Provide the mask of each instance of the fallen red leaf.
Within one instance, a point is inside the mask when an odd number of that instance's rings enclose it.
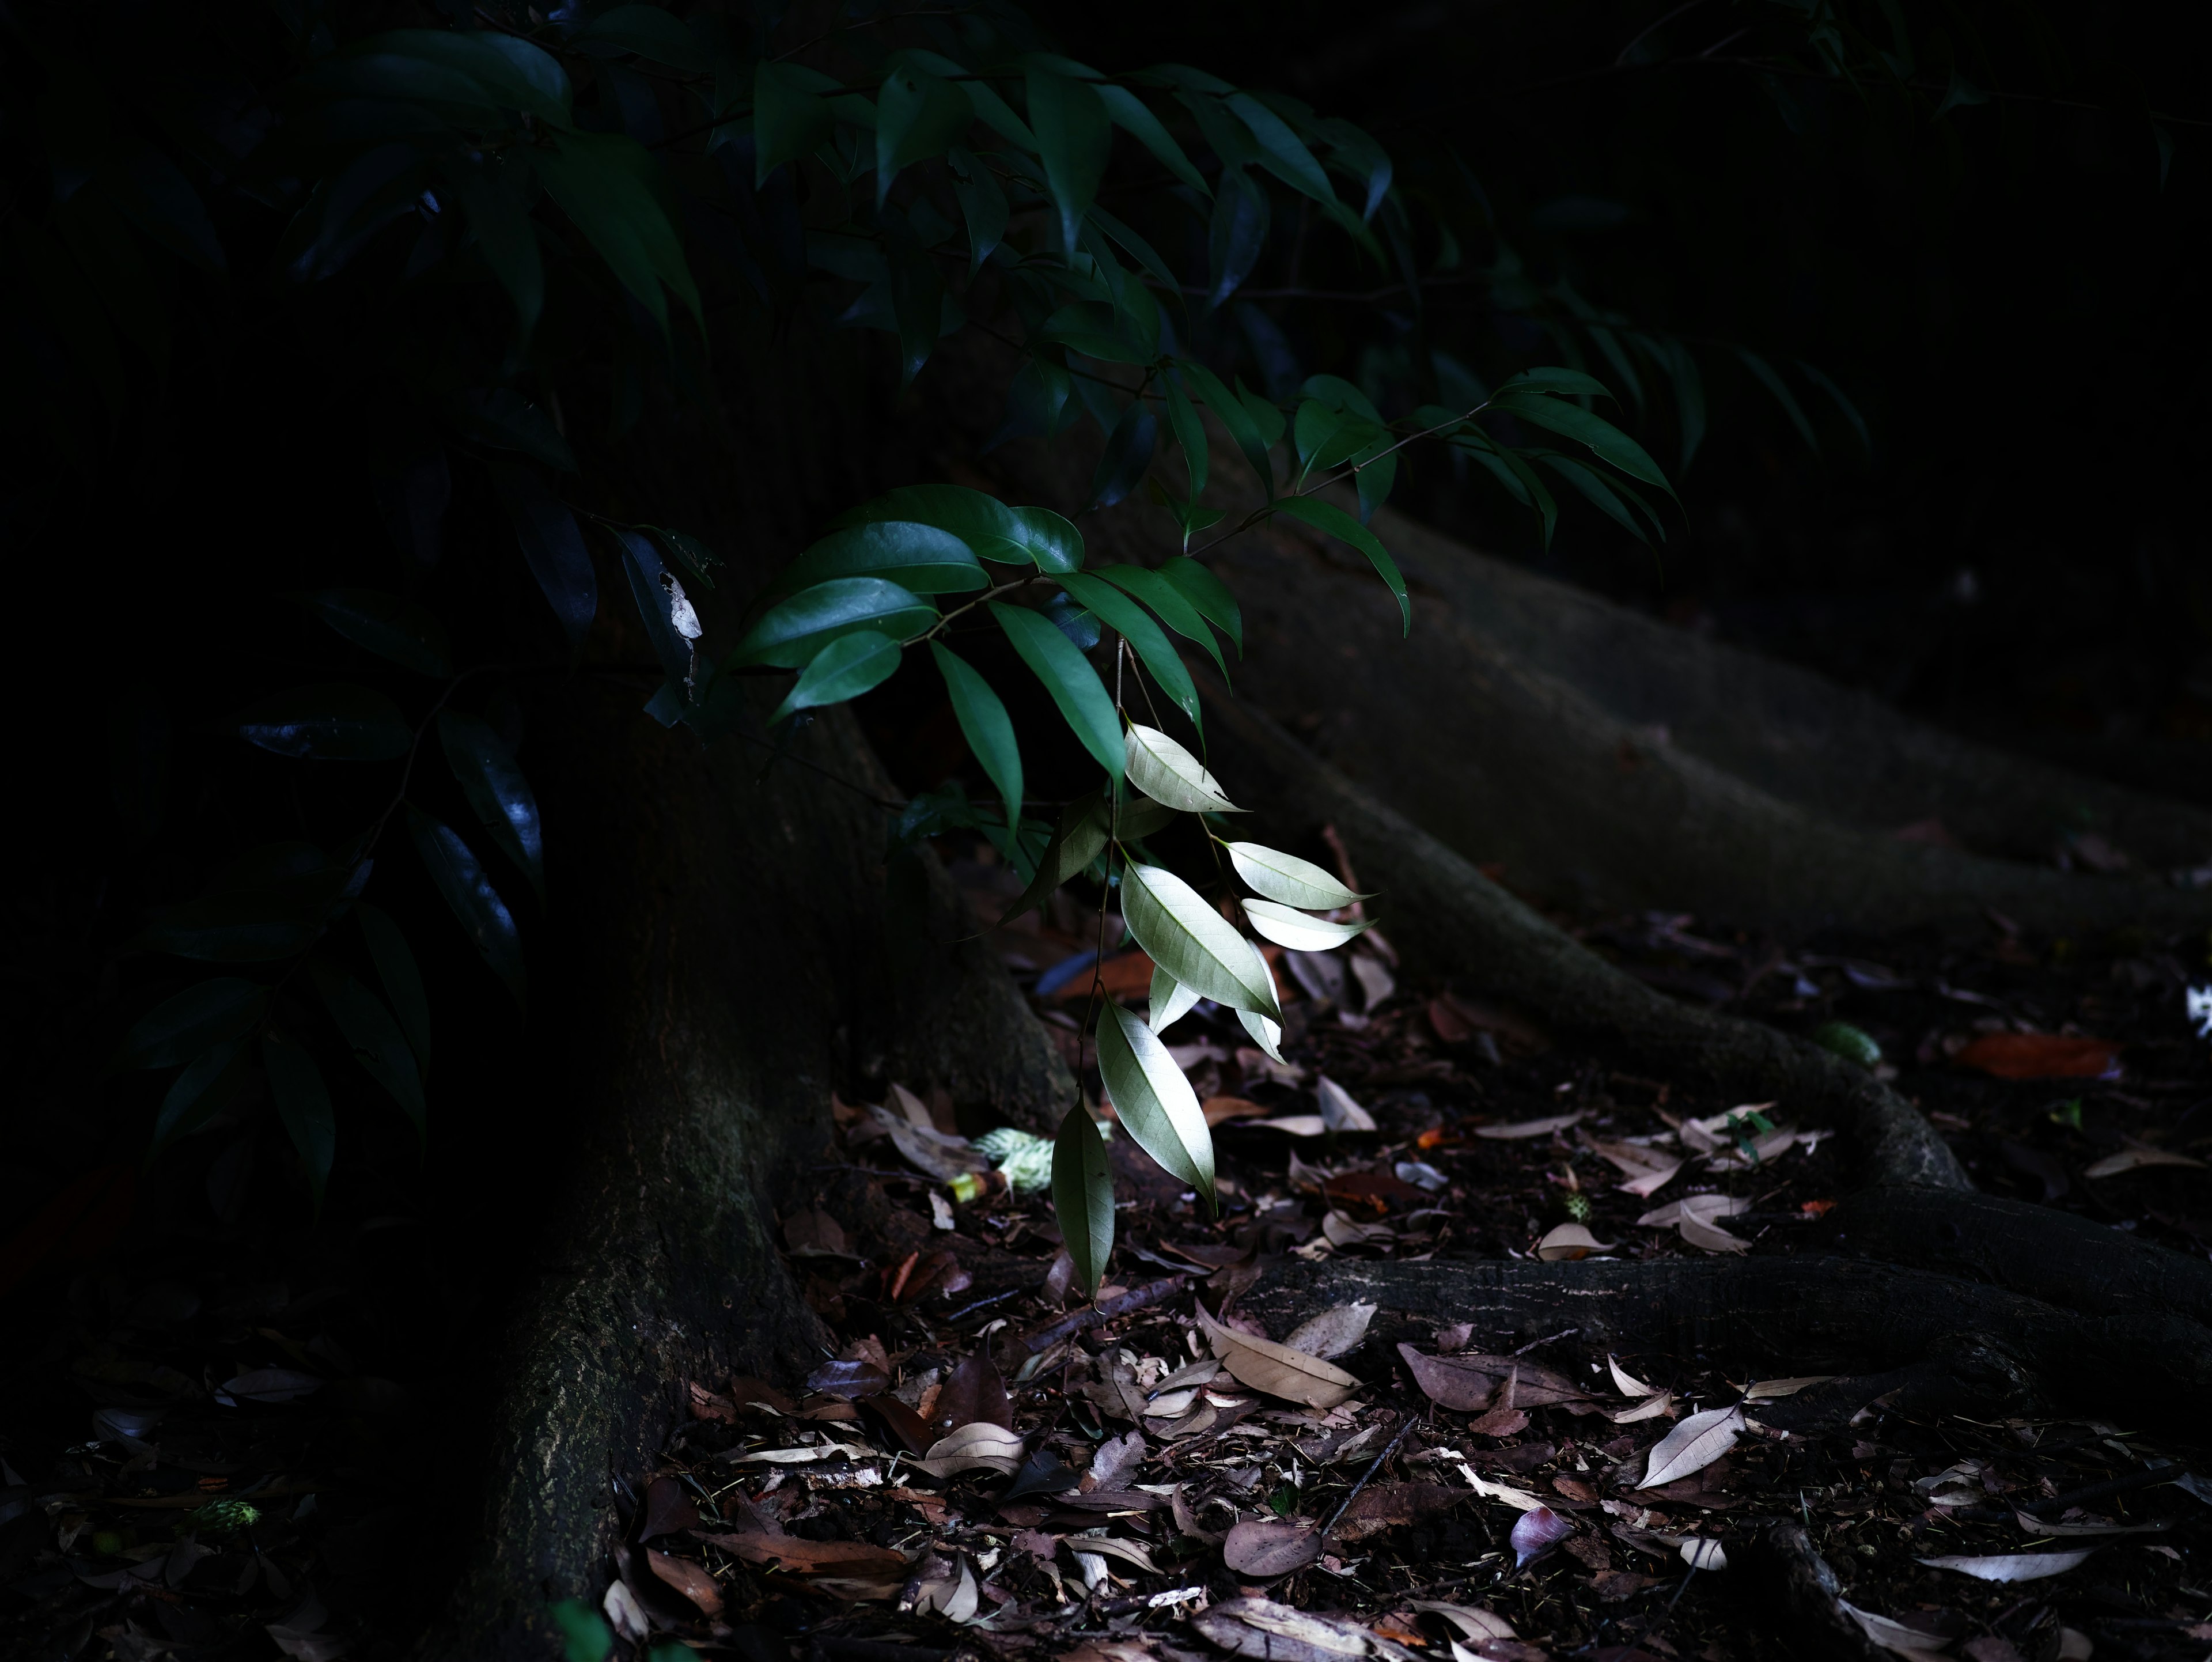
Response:
[[[1115,999],[1148,995],[1154,967],[1152,960],[1141,951],[1133,949],[1107,960],[1096,977],[1108,997]],[[1090,996],[1094,981],[1091,976],[1079,976],[1060,989],[1055,997],[1061,1002]]]
[[[1955,1062],[2003,1079],[2020,1080],[2061,1077],[2117,1078],[2118,1045],[2112,1042],[2084,1036],[2004,1032],[1979,1035],[1957,1053]]]

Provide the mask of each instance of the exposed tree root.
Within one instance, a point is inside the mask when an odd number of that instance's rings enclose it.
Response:
[[[1279,1332],[1322,1309],[1355,1300],[1438,1323],[1470,1322],[1486,1342],[1556,1336],[1571,1328],[1582,1344],[1618,1352],[1655,1350],[1772,1376],[1832,1373],[1838,1384],[1761,1409],[1770,1423],[1843,1414],[1896,1391],[1899,1406],[1920,1413],[2036,1414],[2063,1409],[2172,1427],[2195,1422],[2212,1386],[2212,1330],[2182,1318],[2156,1314],[2095,1316],[2073,1312],[1996,1288],[1900,1267],[1807,1253],[1790,1256],[1611,1262],[1285,1260],[1268,1268],[1244,1302]]]
[[[883,916],[880,813],[804,764],[888,794],[858,728],[842,714],[818,727],[763,782],[757,755],[641,725],[634,695],[578,688],[538,714],[558,736],[544,746],[538,780],[566,860],[596,874],[557,914],[564,998],[547,1078],[532,1082],[549,1105],[544,1134],[568,1142],[566,1186],[545,1196],[542,1278],[515,1318],[486,1467],[484,1524],[439,1653],[472,1659],[551,1654],[546,1602],[597,1591],[617,1525],[609,1478],[644,1470],[682,1415],[681,1381],[747,1372],[791,1379],[820,1359],[821,1325],[800,1299],[772,1239],[775,1200],[796,1188],[826,1143],[828,1095],[841,1075],[888,1069],[1026,1123],[1073,1093],[1065,1069],[996,960],[979,941],[938,947],[894,984]],[[951,942],[969,934],[958,897],[933,865],[927,938]]]

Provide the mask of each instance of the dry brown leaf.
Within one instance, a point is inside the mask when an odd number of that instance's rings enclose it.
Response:
[[[1942,1636],[1855,1606],[1847,1600],[1838,1599],[1838,1607],[1856,1623],[1875,1645],[1918,1662],[1942,1662],[1942,1652],[1950,1641]]]
[[[1020,1437],[988,1422],[978,1422],[958,1428],[931,1446],[926,1458],[914,1460],[911,1464],[940,1478],[947,1478],[963,1470],[988,1468],[1012,1476],[1019,1468],[1024,1451]]]
[[[1334,1538],[1349,1543],[1392,1527],[1410,1525],[1447,1510],[1472,1497],[1472,1491],[1435,1483],[1413,1482],[1373,1484],[1355,1495],[1332,1533]]]
[[[1216,1126],[1232,1120],[1264,1117],[1268,1111],[1261,1105],[1244,1099],[1228,1096],[1215,1096],[1206,1099],[1201,1105],[1201,1110],[1209,1127]]]
[[[1573,1127],[1586,1117],[1586,1111],[1577,1111],[1566,1114],[1505,1124],[1474,1128],[1474,1135],[1478,1137],[1494,1140],[1517,1140],[1543,1136]]]
[[[1333,1360],[1352,1350],[1361,1343],[1377,1307],[1373,1304],[1353,1303],[1334,1307],[1303,1323],[1289,1335],[1284,1342],[1291,1348],[1325,1360]]]
[[[2203,1169],[2205,1162],[2172,1151],[2147,1147],[2128,1148],[2097,1160],[2083,1169],[2083,1176],[2091,1178],[2102,1178],[2146,1167],[2165,1166]]]
[[[851,1257],[850,1247],[845,1231],[834,1217],[817,1208],[805,1208],[796,1212],[784,1221],[783,1230],[788,1249],[793,1256]]]
[[[941,1385],[930,1421],[940,1436],[957,1427],[984,1422],[1010,1431],[1013,1429],[1012,1412],[1000,1372],[988,1356],[980,1353],[961,1360]]]
[[[1813,1385],[1825,1382],[1837,1376],[1798,1376],[1784,1379],[1759,1381],[1751,1385],[1745,1394],[1747,1401],[1773,1400],[1789,1397]]]
[[[1666,1184],[1680,1172],[1684,1160],[1642,1145],[1584,1137],[1584,1145],[1620,1169],[1627,1180],[1616,1186],[1621,1190],[1645,1198]]]
[[[1517,1636],[1510,1623],[1489,1610],[1435,1600],[1408,1600],[1408,1608],[1437,1615],[1457,1629],[1462,1638],[1477,1642],[1487,1639],[1513,1639]]]
[[[1443,1407],[1464,1412],[1476,1412],[1487,1408],[1505,1373],[1483,1365],[1489,1359],[1430,1356],[1417,1351],[1410,1343],[1401,1342],[1397,1348],[1421,1392]]]
[[[1529,1422],[1528,1412],[1517,1407],[1500,1406],[1491,1409],[1469,1423],[1468,1429],[1471,1434],[1499,1437],[1514,1435],[1525,1429]]]
[[[1141,1543],[1108,1536],[1080,1533],[1066,1537],[1066,1543],[1072,1550],[1116,1558],[1149,1574],[1159,1574],[1150,1556],[1149,1549]]]
[[[1686,1417],[1650,1450],[1645,1476],[1637,1488],[1654,1488],[1690,1476],[1713,1464],[1733,1447],[1746,1426],[1740,1407],[1706,1410]]]
[[[2008,1080],[2063,1077],[2118,1078],[2118,1044],[2090,1037],[2010,1032],[1981,1034],[1960,1050],[1952,1059],[1959,1064]]]
[[[1537,1257],[1544,1262],[1574,1261],[1614,1250],[1618,1243],[1600,1243],[1587,1227],[1578,1223],[1569,1222],[1558,1226],[1545,1235],[1537,1245]]]
[[[1710,1252],[1739,1253],[1747,1251],[1752,1244],[1732,1234],[1700,1217],[1686,1215],[1676,1226],[1681,1239],[1687,1244]]]
[[[1340,1249],[1355,1246],[1387,1248],[1396,1241],[1396,1233],[1387,1225],[1380,1222],[1363,1222],[1338,1209],[1332,1209],[1324,1215],[1322,1232],[1330,1244]]]
[[[1241,1382],[1272,1395],[1324,1409],[1346,1400],[1360,1385],[1358,1379],[1328,1362],[1283,1344],[1231,1330],[1216,1321],[1200,1306],[1196,1316],[1223,1365]]]
[[[895,1573],[903,1575],[908,1561],[897,1551],[864,1542],[817,1542],[764,1531],[755,1530],[705,1536],[707,1542],[748,1562],[806,1573],[833,1571],[848,1575]]]
[[[1121,1437],[1109,1440],[1100,1445],[1081,1481],[1084,1490],[1114,1489],[1125,1486],[1122,1480],[1133,1475],[1146,1458],[1148,1451],[1142,1433],[1133,1429]]]
[[[718,1582],[701,1564],[647,1549],[643,1555],[653,1575],[690,1601],[709,1617],[720,1616],[723,1604]]]
[[[1240,1522],[1230,1530],[1221,1546],[1225,1564],[1235,1572],[1259,1578],[1273,1578],[1304,1567],[1320,1555],[1322,1543],[1320,1533],[1310,1523],[1280,1519],[1261,1519]]]

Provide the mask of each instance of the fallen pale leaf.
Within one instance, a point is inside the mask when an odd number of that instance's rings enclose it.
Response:
[[[1317,1078],[1316,1093],[1322,1119],[1329,1129],[1340,1131],[1373,1132],[1378,1126],[1370,1113],[1339,1085],[1324,1075]]]
[[[1679,1549],[1685,1562],[1694,1569],[1711,1571],[1725,1570],[1728,1567],[1728,1559],[1723,1544],[1716,1540],[1697,1537],[1686,1537],[1680,1542]]]
[[[1322,1543],[1319,1531],[1309,1524],[1286,1520],[1262,1519],[1241,1522],[1229,1531],[1222,1547],[1224,1562],[1231,1570],[1255,1577],[1273,1578],[1304,1567],[1320,1555]]]
[[[1529,1492],[1500,1482],[1492,1482],[1480,1476],[1462,1462],[1460,1466],[1461,1473],[1478,1496],[1498,1501],[1524,1512],[1545,1507],[1545,1501]]]
[[[625,1580],[618,1578],[611,1583],[603,1598],[602,1607],[609,1621],[620,1636],[634,1643],[642,1640],[649,1630],[649,1622],[640,1602]]]
[[[1547,1135],[1558,1131],[1571,1128],[1586,1117],[1586,1111],[1577,1111],[1571,1113],[1505,1124],[1474,1128],[1474,1135],[1478,1137],[1494,1140],[1518,1140]]]
[[[1537,1245],[1537,1256],[1541,1261],[1550,1262],[1581,1260],[1593,1254],[1613,1251],[1618,1243],[1600,1243],[1586,1227],[1571,1222],[1558,1226],[1545,1235]]]
[[[1608,1355],[1607,1361],[1609,1371],[1616,1386],[1624,1395],[1632,1397],[1644,1397],[1655,1394],[1656,1388],[1638,1379],[1623,1370],[1615,1358]]]
[[[1266,1393],[1322,1409],[1333,1408],[1350,1397],[1360,1385],[1358,1379],[1325,1361],[1269,1340],[1234,1331],[1216,1321],[1200,1306],[1197,1317],[1219,1361],[1238,1380]]]
[[[2168,1166],[2203,1169],[2203,1161],[2170,1150],[2139,1147],[2124,1149],[2094,1162],[2082,1170],[2084,1177],[2100,1179],[2143,1167]]]
[[[1354,1303],[1334,1307],[1303,1323],[1289,1335],[1284,1342],[1291,1348],[1328,1361],[1352,1351],[1362,1342],[1377,1307],[1373,1304]]]
[[[960,1427],[930,1446],[927,1456],[910,1463],[939,1478],[946,1478],[966,1470],[989,1469],[1011,1476],[1020,1468],[1024,1452],[1022,1439],[1005,1428],[988,1422],[977,1422]]]
[[[1737,1237],[1698,1216],[1685,1215],[1677,1225],[1679,1234],[1685,1242],[1706,1251],[1735,1253],[1748,1251],[1751,1243]]]
[[[1705,1410],[1686,1417],[1650,1451],[1645,1476],[1637,1488],[1654,1488],[1696,1473],[1718,1459],[1733,1447],[1746,1424],[1740,1407]]]
[[[1939,1654],[1950,1641],[1940,1636],[1859,1608],[1839,1598],[1838,1607],[1856,1622],[1874,1644],[1914,1659]]]
[[[1513,1629],[1504,1618],[1486,1609],[1434,1600],[1408,1600],[1407,1608],[1437,1615],[1458,1629],[1462,1637],[1475,1641],[1492,1638],[1510,1640],[1517,1637]]]
[[[1638,1144],[1585,1138],[1585,1145],[1619,1168],[1628,1179],[1616,1186],[1620,1190],[1645,1198],[1669,1182],[1680,1169],[1684,1160]]]
[[[1225,1600],[1191,1616],[1191,1626],[1224,1649],[1264,1662],[1333,1662],[1366,1656],[1375,1647],[1373,1636],[1356,1623],[1307,1614],[1267,1599],[1249,1597]]]
[[[1066,1543],[1073,1550],[1113,1557],[1130,1564],[1149,1574],[1159,1574],[1150,1556],[1149,1549],[1141,1543],[1103,1535],[1078,1534],[1066,1537]]]
[[[1320,1114],[1274,1117],[1247,1122],[1254,1128],[1278,1130],[1291,1135],[1304,1137],[1319,1137],[1326,1133],[1328,1127]]]
[[[2014,1517],[2019,1526],[2031,1536],[2057,1537],[2089,1537],[2160,1532],[2172,1528],[2174,1519],[2158,1519],[2133,1524],[2099,1523],[2053,1523],[2037,1519],[2024,1511],[2015,1511]]]
[[[1750,1385],[1746,1393],[1747,1401],[1772,1400],[1790,1397],[1811,1385],[1825,1382],[1837,1376],[1799,1376],[1778,1379],[1758,1381]]]
[[[1575,1531],[1573,1524],[1543,1504],[1523,1512],[1510,1531],[1510,1542],[1516,1555],[1516,1568],[1523,1566]]]
[[[1396,1241],[1396,1233],[1388,1225],[1379,1222],[1364,1222],[1339,1209],[1331,1209],[1322,1219],[1322,1233],[1330,1244],[1340,1248],[1358,1246],[1386,1248]]]
[[[1672,1411],[1674,1400],[1672,1391],[1661,1391],[1638,1401],[1627,1408],[1604,1411],[1607,1418],[1614,1424],[1626,1424],[1666,1415]]]
[[[2054,1552],[2001,1555],[1950,1555],[1916,1560],[1923,1566],[1950,1569],[1984,1581],[2005,1583],[2028,1581],[2063,1574],[2079,1566],[2095,1550],[2093,1547]]]
[[[1642,1215],[1637,1221],[1639,1227],[1672,1227],[1692,1216],[1706,1221],[1748,1211],[1751,1202],[1740,1197],[1713,1194],[1691,1196]]]

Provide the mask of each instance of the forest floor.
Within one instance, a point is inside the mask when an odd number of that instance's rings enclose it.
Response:
[[[1822,1221],[1843,1181],[1833,1145],[1778,1104],[1725,1103],[1569,1053],[1516,1014],[1404,977],[1373,936],[1342,953],[1278,960],[1288,1016],[1279,1064],[1203,1005],[1168,1032],[1216,1124],[1223,1215],[1213,1219],[1117,1134],[1118,1245],[1097,1306],[1072,1297],[1048,1198],[1036,1188],[958,1203],[952,1178],[990,1166],[951,1102],[884,1080],[837,1110],[839,1152],[779,1219],[795,1271],[836,1342],[807,1380],[686,1379],[694,1418],[616,1494],[626,1530],[602,1620],[645,1651],[673,1644],[755,1662],[931,1662],[956,1652],[1127,1662],[1245,1655],[1291,1662],[1556,1656],[1738,1661],[1802,1653],[1761,1616],[1742,1545],[1774,1519],[1802,1522],[1879,1643],[1905,1656],[2205,1658],[2212,1647],[2212,1433],[2193,1446],[2092,1421],[1913,1420],[1879,1403],[1831,1434],[1771,1430],[1759,1411],[1803,1382],[1735,1379],[1697,1355],[1605,1355],[1564,1332],[1528,1342],[1340,1309],[1293,1333],[1261,1333],[1237,1305],[1269,1256],[1445,1257],[1850,1251]],[[133,1230],[110,1266],[13,1312],[0,1419],[0,1652],[25,1657],[369,1658],[401,1653],[435,1597],[454,1505],[435,1462],[459,1438],[445,1403],[476,1376],[436,1255],[405,1251],[404,1186],[337,1196],[316,1227],[249,1229],[215,1159],[201,1216]],[[2195,1254],[2211,1246],[2212,1050],[2191,1032],[2185,995],[2206,955],[2202,941],[2039,941],[1995,920],[1974,935],[1777,942],[1651,916],[1579,920],[1586,942],[1673,994],[1856,1046],[1871,1043],[1987,1190],[2055,1206]],[[1076,1065],[1094,924],[1064,912],[994,934]],[[952,868],[986,917],[1002,907],[1008,875],[968,853]],[[1140,1001],[1149,968],[1124,952],[1101,973],[1109,994]]]

